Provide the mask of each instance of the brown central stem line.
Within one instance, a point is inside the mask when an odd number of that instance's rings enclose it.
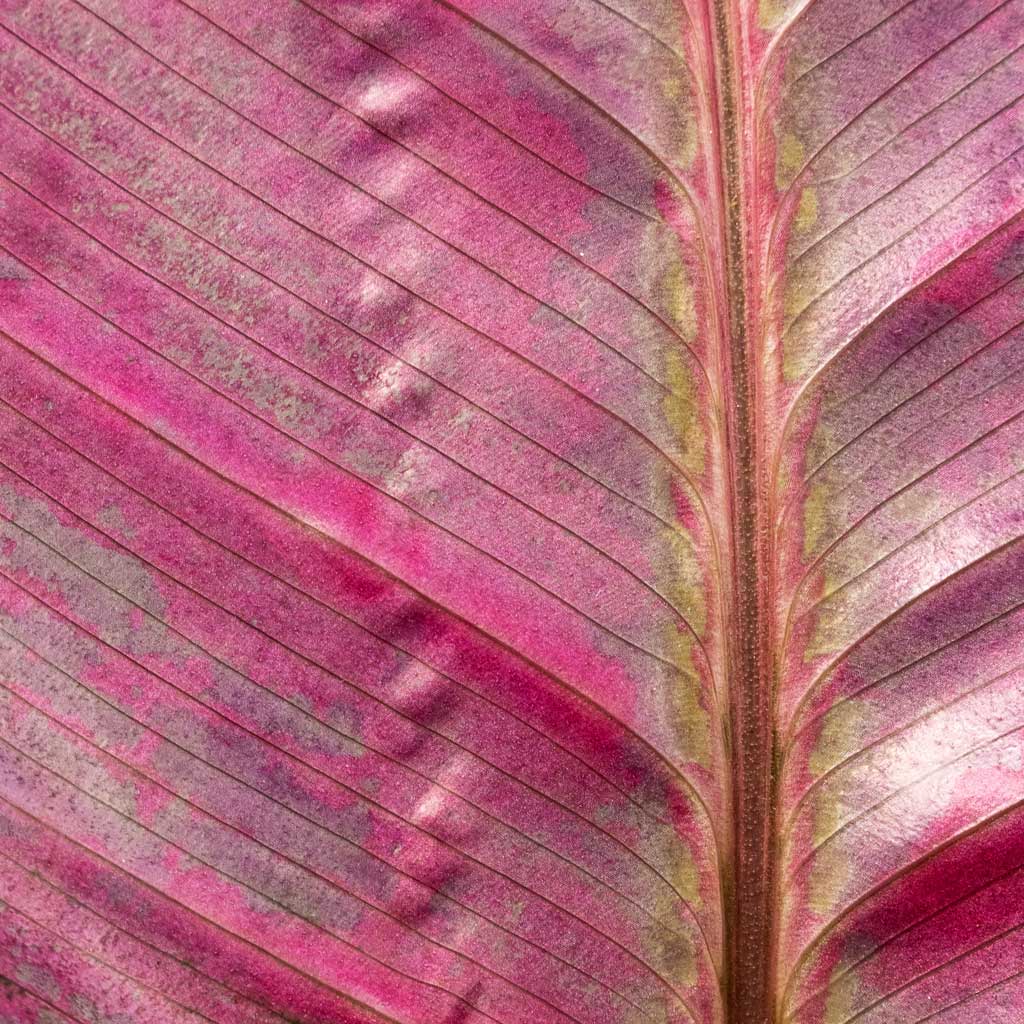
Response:
[[[773,1024],[775,1016],[775,825],[776,785],[770,605],[773,579],[768,488],[760,413],[759,387],[762,370],[758,325],[752,322],[751,288],[758,285],[751,235],[757,222],[748,189],[753,186],[749,149],[754,135],[744,117],[743,83],[737,65],[733,0],[711,0],[712,6],[723,223],[724,279],[728,316],[724,329],[727,339],[728,410],[726,420],[730,501],[730,560],[731,586],[728,654],[729,718],[727,730],[732,772],[732,857],[724,872],[726,908],[726,1003],[728,1024]]]

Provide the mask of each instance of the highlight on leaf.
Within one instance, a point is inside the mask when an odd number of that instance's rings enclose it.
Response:
[[[0,0],[0,1020],[42,1024],[1021,1024],[1024,1004],[1024,0],[62,0]]]

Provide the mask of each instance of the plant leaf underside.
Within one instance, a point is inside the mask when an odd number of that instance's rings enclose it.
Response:
[[[122,0],[0,0],[0,1021],[42,1024],[1022,1024],[1024,1002],[1024,0]]]

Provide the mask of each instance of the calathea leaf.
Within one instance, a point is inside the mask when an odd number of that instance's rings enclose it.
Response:
[[[279,0],[0,0],[0,975],[0,1018],[13,1024],[343,1024],[1019,1024],[1024,1018],[1024,482],[1024,283],[1024,4],[1019,0]]]

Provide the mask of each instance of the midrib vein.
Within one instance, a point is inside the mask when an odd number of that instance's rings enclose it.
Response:
[[[711,0],[720,198],[722,205],[722,285],[725,301],[723,333],[727,404],[726,431],[730,543],[729,563],[722,568],[729,576],[727,629],[729,712],[727,731],[731,771],[732,852],[723,872],[726,940],[725,1002],[728,1024],[771,1024],[774,1018],[775,751],[773,717],[773,686],[769,606],[772,569],[769,508],[760,424],[758,337],[752,317],[751,289],[758,287],[752,232],[756,229],[750,176],[755,135],[745,120],[744,86],[736,63],[737,27],[733,0]]]

